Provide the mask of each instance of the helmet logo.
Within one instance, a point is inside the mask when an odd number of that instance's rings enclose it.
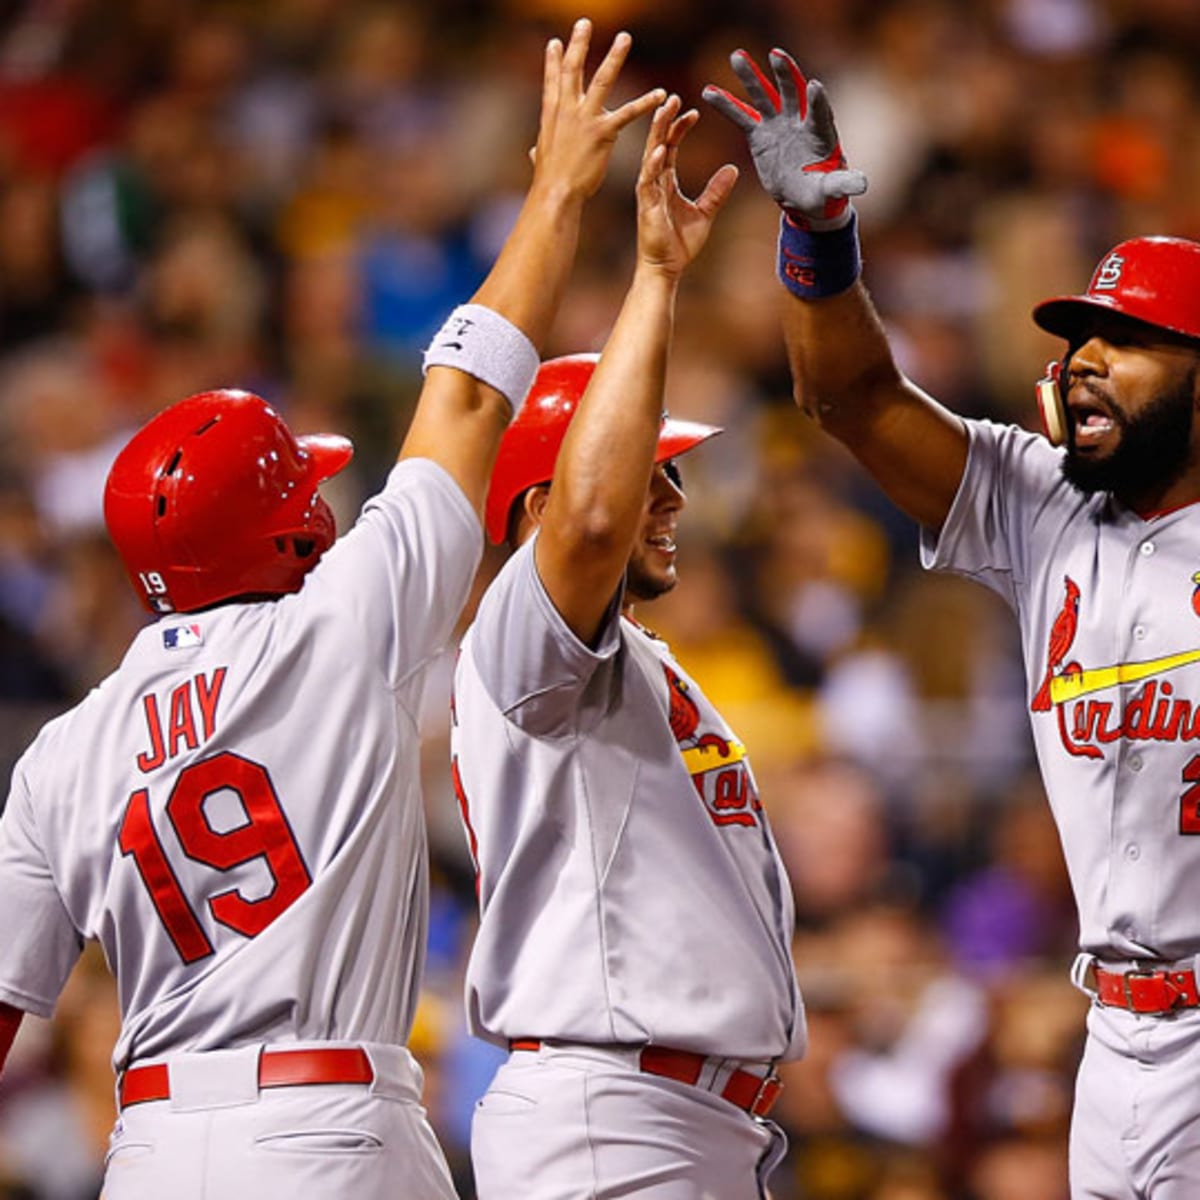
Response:
[[[1125,259],[1117,253],[1111,253],[1101,264],[1097,270],[1092,286],[1093,291],[1116,289],[1119,284],[1125,263]]]

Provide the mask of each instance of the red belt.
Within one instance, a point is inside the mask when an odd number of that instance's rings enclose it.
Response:
[[[329,1048],[264,1050],[258,1059],[258,1084],[260,1088],[269,1088],[316,1084],[370,1084],[374,1078],[374,1072],[366,1052],[360,1048]],[[118,1093],[120,1107],[170,1098],[169,1064],[162,1063],[130,1068],[124,1072],[119,1082]]]
[[[1122,972],[1108,971],[1097,963],[1093,965],[1097,997],[1102,1004],[1144,1014],[1164,1014],[1176,1009],[1200,1007],[1200,990],[1193,970],[1135,969]]]
[[[718,1095],[755,1117],[766,1117],[783,1090],[783,1083],[773,1071],[762,1077],[740,1069],[734,1069]],[[642,1072],[675,1080],[690,1085],[698,1085],[704,1067],[711,1060],[698,1053],[656,1046],[647,1046],[640,1051],[639,1068]],[[538,1051],[543,1043],[535,1039],[513,1039],[509,1044],[512,1051]]]

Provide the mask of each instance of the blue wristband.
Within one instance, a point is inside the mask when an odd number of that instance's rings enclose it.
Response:
[[[856,214],[852,212],[850,220],[839,229],[827,231],[812,231],[796,225],[786,213],[782,214],[779,241],[778,275],[781,281],[793,294],[802,299],[819,299],[835,295],[846,290],[857,280],[861,272],[861,264]]]

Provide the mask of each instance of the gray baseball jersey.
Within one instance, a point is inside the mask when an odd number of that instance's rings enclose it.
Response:
[[[513,555],[486,593],[462,646],[456,673],[451,736],[454,774],[477,872],[481,920],[467,975],[468,1022],[473,1033],[501,1043],[522,1035],[590,1043],[654,1043],[707,1054],[758,1060],[798,1057],[804,1049],[805,1023],[790,953],[793,918],[792,897],[743,746],[662,642],[612,608],[593,649],[583,645],[559,616],[536,573],[532,539]]]
[[[1143,519],[1105,494],[1085,497],[1061,477],[1060,456],[1043,438],[1013,427],[969,420],[970,452],[964,479],[937,542],[925,534],[924,565],[969,575],[1001,594],[1017,612],[1027,673],[1032,727],[1042,774],[1060,834],[1080,916],[1082,949],[1111,960],[1145,957],[1177,960],[1200,952],[1200,648],[1200,505]]]
[[[113,1056],[118,1070],[136,1059],[273,1041],[334,1040],[390,1043],[407,1038],[423,959],[427,915],[425,837],[419,792],[416,717],[425,667],[450,636],[483,547],[479,521],[453,480],[432,461],[410,460],[395,467],[382,493],[368,502],[357,524],[329,550],[298,592],[273,602],[229,605],[159,620],[138,633],[120,667],[74,709],[49,724],[19,761],[0,828],[0,1000],[48,1016],[85,938],[98,938],[118,976],[124,1026]]]

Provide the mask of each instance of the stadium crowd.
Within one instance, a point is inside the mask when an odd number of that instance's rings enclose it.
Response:
[[[561,0],[443,0],[436,6],[362,0],[0,0],[0,757],[5,775],[37,727],[108,674],[142,618],[102,527],[102,480],[119,445],[164,403],[213,386],[246,386],[271,400],[299,432],[330,428],[354,437],[358,455],[327,491],[343,522],[382,481],[419,386],[421,351],[443,318],[481,280],[516,212],[537,117],[542,45],[581,13]],[[773,1189],[778,1200],[1064,1200],[1067,1119],[1086,1003],[1066,979],[1078,930],[1057,841],[1032,760],[1015,626],[984,589],[919,570],[915,531],[794,407],[776,312],[774,205],[744,179],[684,287],[667,399],[673,414],[724,425],[726,434],[685,462],[690,507],[679,560],[688,585],[644,613],[745,740],[794,885],[798,916],[795,954],[812,1024],[809,1057],[789,1068],[777,1114],[792,1142]],[[621,27],[635,36],[626,87],[668,86],[696,106],[704,83],[729,84],[728,51],[786,46],[831,92],[848,157],[871,181],[857,205],[868,251],[864,272],[910,376],[960,413],[1033,425],[1033,383],[1057,345],[1028,318],[1037,299],[1081,289],[1096,257],[1123,237],[1159,232],[1200,239],[1200,8],[1191,0],[656,0],[596,0],[597,43]],[[0,1199],[94,1200],[112,1108],[113,991],[102,962],[86,956],[53,1022],[28,1021],[0,1086]],[[449,659],[427,702],[425,775],[435,886],[426,991],[412,1047],[427,1069],[427,1101],[465,1198],[472,1194],[467,1149],[470,1112],[500,1054],[463,1034],[461,975],[474,915],[473,877],[447,773]],[[587,217],[573,285],[554,332],[553,354],[600,348],[628,282],[639,137],[628,137]],[[730,159],[749,169],[737,131],[705,111],[680,165],[687,185]],[[500,562],[490,550],[479,586]]]

